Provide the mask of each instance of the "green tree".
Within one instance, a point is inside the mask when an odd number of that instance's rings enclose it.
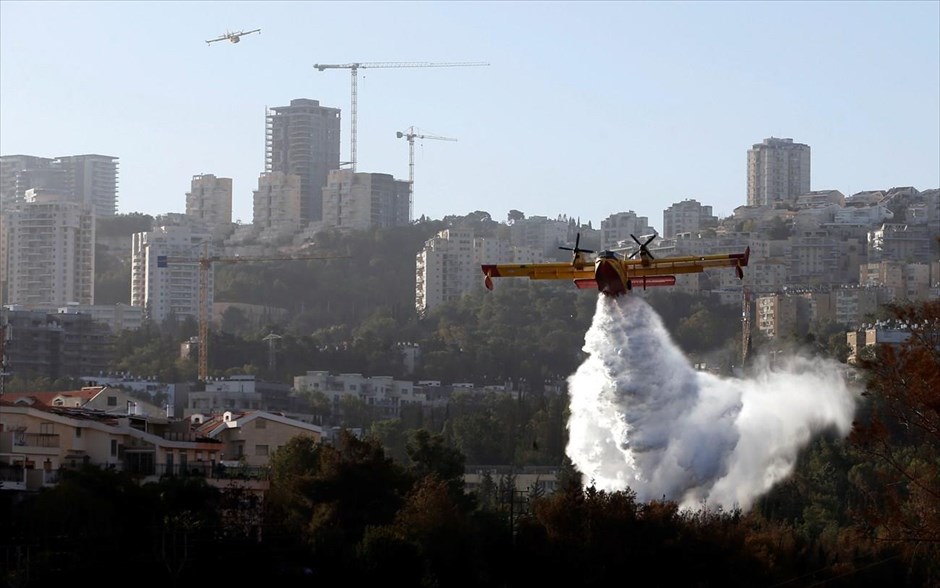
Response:
[[[856,422],[851,437],[854,447],[866,458],[853,469],[852,478],[861,499],[854,509],[861,529],[882,542],[896,546],[910,563],[933,580],[940,578],[940,439],[940,301],[934,300],[919,304],[897,305],[892,307],[895,318],[910,328],[910,338],[897,349],[888,345],[879,346],[874,360],[861,363],[868,374],[866,420]]]

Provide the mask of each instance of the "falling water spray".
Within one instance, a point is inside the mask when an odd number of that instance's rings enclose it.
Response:
[[[764,367],[745,379],[728,379],[692,369],[682,351],[674,344],[656,312],[640,297],[630,295],[614,298],[599,295],[594,320],[585,337],[586,360],[569,379],[570,407],[568,456],[584,476],[586,484],[608,492],[631,488],[641,501],[664,498],[676,501],[685,509],[704,505],[748,509],[755,499],[790,474],[800,450],[822,431],[832,429],[845,436],[850,430],[857,394],[847,383],[845,366],[827,359],[793,357],[777,363],[773,370]]]

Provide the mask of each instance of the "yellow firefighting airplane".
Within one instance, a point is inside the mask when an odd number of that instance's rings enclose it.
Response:
[[[571,279],[579,289],[596,289],[607,296],[614,297],[622,295],[636,287],[673,286],[676,281],[675,274],[698,273],[713,267],[734,267],[739,279],[743,279],[743,267],[748,265],[749,247],[742,253],[718,254],[698,256],[685,256],[657,259],[648,251],[647,246],[658,235],[654,234],[642,243],[634,235],[630,235],[640,248],[627,258],[618,258],[615,252],[608,250],[599,253],[592,264],[584,254],[595,252],[579,248],[580,233],[573,248],[563,246],[559,249],[574,251],[572,263],[500,264],[486,264],[481,266],[485,277],[484,282],[488,289],[493,290],[493,277],[527,277],[531,279]]]

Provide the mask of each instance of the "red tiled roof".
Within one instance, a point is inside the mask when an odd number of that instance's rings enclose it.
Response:
[[[100,386],[95,386],[91,387],[84,387],[79,390],[52,392],[5,392],[2,399],[11,403],[15,403],[21,399],[27,399],[31,400],[33,404],[38,404],[42,406],[51,406],[55,398],[62,397],[79,399],[82,406],[95,397],[104,387]]]

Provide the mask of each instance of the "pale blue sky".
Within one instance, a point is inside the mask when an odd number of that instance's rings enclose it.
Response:
[[[746,151],[769,136],[791,138],[812,147],[812,189],[839,189],[845,194],[897,186],[940,188],[940,2],[452,2],[60,2],[0,2],[0,153],[48,156],[95,153],[120,157],[119,212],[183,212],[192,175],[207,173],[234,178],[234,218],[251,222],[252,192],[263,169],[265,107],[287,105],[293,98],[310,98],[343,111],[342,159],[349,158],[350,70],[315,71],[314,63],[385,62],[489,62],[489,67],[361,69],[359,73],[358,170],[408,177],[408,145],[394,133],[414,125],[426,133],[457,138],[457,142],[427,140],[415,142],[415,214],[436,218],[483,209],[502,222],[510,209],[551,217],[564,214],[595,223],[614,213],[633,209],[661,230],[663,208],[692,197],[724,217],[746,201]],[[229,30],[263,29],[238,44],[204,42]]]

